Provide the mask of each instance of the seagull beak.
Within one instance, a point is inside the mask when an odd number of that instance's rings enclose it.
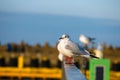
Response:
[[[61,37],[60,37],[59,40],[63,38]]]

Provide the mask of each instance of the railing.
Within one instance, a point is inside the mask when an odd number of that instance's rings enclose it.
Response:
[[[42,80],[45,80],[50,78],[51,79],[55,79],[59,80],[57,79],[61,80],[62,77],[62,80],[86,80],[85,76],[84,76],[78,68],[73,64],[67,64],[63,62],[62,71],[60,70],[62,69],[54,68],[32,68],[28,67],[24,68],[23,65],[24,60],[23,56],[20,56],[18,60],[18,67],[0,67],[0,77],[10,77],[11,79],[12,80],[12,78],[16,77],[20,80],[23,78],[32,78],[32,80],[34,80],[36,78],[42,78]]]
[[[25,68],[21,69],[15,68],[11,68],[7,67],[9,68],[0,68],[0,76],[2,77],[3,76],[13,78],[14,77],[18,77],[20,79],[24,77],[31,78],[42,78],[44,80],[48,78],[55,79],[61,79],[61,70],[57,69],[53,69],[43,68]]]
[[[0,77],[10,77],[11,80],[12,80],[12,78],[16,77],[20,80],[23,78],[32,78],[32,80],[34,80],[34,78],[42,78],[42,80],[45,80],[50,78],[51,79],[59,79],[60,80],[62,76],[62,74],[61,69],[55,68],[31,68],[27,67],[25,68],[23,67],[23,63],[24,59],[23,56],[20,56],[18,60],[18,67],[0,67]]]
[[[63,61],[62,70],[62,80],[86,80],[85,76],[84,76],[80,70],[80,69],[77,68],[74,64],[73,62],[72,64],[73,59],[69,58],[66,59],[66,57],[64,63]],[[69,63],[70,63],[70,64],[69,65]]]

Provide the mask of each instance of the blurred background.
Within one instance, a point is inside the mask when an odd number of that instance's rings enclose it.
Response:
[[[119,0],[102,0],[98,1],[94,0],[74,0],[76,1],[70,0],[37,0],[0,0],[0,69],[4,68],[4,67],[8,68],[8,71],[13,69],[10,68],[13,67],[20,67],[23,63],[22,68],[38,68],[42,69],[44,68],[47,70],[48,68],[56,70],[60,74],[62,73],[58,70],[61,70],[61,63],[58,59],[58,51],[56,47],[59,38],[62,34],[67,33],[73,41],[82,46],[83,45],[79,40],[79,36],[82,34],[95,38],[94,44],[88,45],[88,50],[95,53],[97,48],[98,48],[98,44],[101,44],[103,56],[103,58],[109,59],[111,62],[111,73],[110,80],[114,79],[112,77],[116,78],[117,79],[115,80],[120,79],[116,77],[120,74],[120,58],[119,60],[120,54],[120,4],[119,6],[120,2]],[[7,76],[1,76],[1,80],[6,79],[4,80],[9,79],[14,80],[19,79],[18,77],[12,78]],[[19,61],[19,57],[21,57],[21,55],[23,60],[21,64]],[[50,78],[50,80],[58,80],[61,78]],[[87,69],[89,73],[89,69],[87,65]],[[28,77],[24,79],[32,79]],[[44,78],[39,78],[39,80],[41,80]],[[39,73],[37,72],[32,69],[34,72]]]

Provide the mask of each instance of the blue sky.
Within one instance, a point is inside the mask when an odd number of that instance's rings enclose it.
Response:
[[[0,39],[3,44],[10,42],[14,42],[18,43],[22,40],[30,44],[34,44],[38,43],[42,44],[47,41],[48,42],[52,45],[56,43],[58,38],[64,33],[68,33],[75,42],[78,42],[79,34],[83,34],[94,37],[96,38],[96,42],[100,42],[101,43],[106,42],[107,44],[111,44],[115,46],[120,46],[120,36],[120,1],[118,0],[69,0],[0,0]]]
[[[120,1],[118,0],[74,0],[76,1],[70,0],[6,0],[8,1],[4,0],[1,0],[0,3],[0,11],[14,12],[23,13],[39,13],[37,14],[41,13],[56,14],[64,15],[81,16],[90,17],[101,18],[116,19],[120,20],[120,8],[119,10],[120,6]]]

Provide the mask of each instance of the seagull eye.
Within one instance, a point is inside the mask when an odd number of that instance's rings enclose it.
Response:
[[[65,38],[69,38],[69,36],[67,35],[65,35]]]

